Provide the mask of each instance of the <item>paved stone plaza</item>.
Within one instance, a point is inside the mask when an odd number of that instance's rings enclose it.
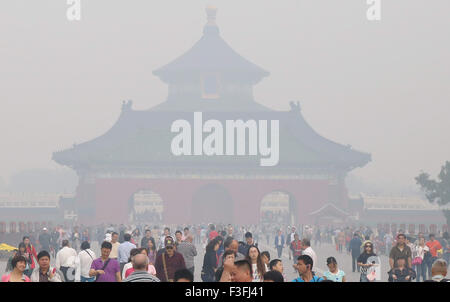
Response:
[[[336,258],[339,268],[345,272],[347,277],[347,281],[354,282],[359,282],[359,272],[352,273],[351,255],[347,254],[346,252],[342,253],[338,252],[332,244],[322,244],[320,247],[312,246],[317,255],[319,262],[317,265],[315,264],[313,269],[320,277],[327,268],[326,265],[326,258],[332,256]],[[292,266],[294,260],[289,260],[288,248],[284,248],[283,251],[282,259],[287,280],[290,281],[299,276],[294,270]],[[196,283],[201,281],[200,275],[203,261],[204,251],[201,245],[196,245],[198,254],[195,258],[195,273],[194,275]],[[383,282],[387,282],[388,277],[387,272],[389,269],[388,257],[383,255],[380,257],[381,261],[381,277]],[[277,253],[274,247],[267,246],[266,242],[260,242],[259,247],[261,252],[265,250],[269,251],[272,259],[276,259]],[[92,249],[96,254],[97,256],[100,255],[99,245],[95,241],[92,244]],[[0,274],[4,273],[6,265],[6,261],[0,261]],[[52,263],[54,263],[54,259],[52,259]]]

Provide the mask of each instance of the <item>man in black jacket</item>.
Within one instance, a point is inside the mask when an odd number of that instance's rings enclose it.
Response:
[[[52,239],[52,237],[49,233],[47,229],[44,226],[43,231],[39,236],[38,239],[40,246],[40,251],[45,251],[50,252],[50,247]]]
[[[355,272],[355,268],[357,267],[358,274],[360,271],[360,267],[356,265],[357,263],[357,259],[361,253],[361,250],[362,242],[358,234],[356,233],[354,233],[354,235],[352,239],[349,244],[349,248],[348,251],[351,252],[352,260],[352,272]]]
[[[239,242],[239,245],[238,252],[244,255],[247,255],[248,249],[253,245],[258,246],[258,245],[254,240],[251,232],[247,232],[246,234],[245,232],[245,238],[246,242],[245,243],[241,242]]]

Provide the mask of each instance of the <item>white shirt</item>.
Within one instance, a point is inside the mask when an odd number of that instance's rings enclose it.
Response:
[[[257,268],[257,264],[252,264],[253,278],[252,282],[263,282],[263,281],[258,273]],[[266,272],[270,271],[269,270],[268,266],[266,265],[268,264],[264,264],[265,266]]]
[[[110,242],[111,242],[112,238],[112,237],[111,233],[107,233],[106,235],[105,233],[105,241]]]
[[[125,264],[122,271],[122,279],[123,281],[126,277],[125,278],[126,271],[130,268],[132,268],[132,264],[133,263],[129,262]]]
[[[424,258],[425,251],[428,251],[429,253],[429,247],[425,245],[426,246],[422,247],[419,245],[418,245],[413,248],[415,249],[412,249],[414,257],[412,258],[419,257],[423,260]]]
[[[85,278],[91,278],[91,276],[89,276],[89,272],[93,261],[96,257],[95,253],[91,250],[89,249],[85,249],[87,250],[80,251],[80,252],[77,257],[75,262],[76,268],[75,281],[80,281],[80,276],[81,276]]]
[[[318,264],[317,260],[317,256],[316,254],[311,247],[309,247],[304,250],[303,249],[302,255],[307,255],[311,257],[313,261],[313,270]]]
[[[56,256],[55,266],[58,270],[61,267],[70,267],[75,268],[75,262],[78,255],[75,249],[65,246],[59,251],[58,252]]]

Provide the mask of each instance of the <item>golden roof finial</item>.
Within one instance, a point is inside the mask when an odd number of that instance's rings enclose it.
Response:
[[[208,5],[206,8],[207,17],[208,23],[208,25],[217,25],[216,23],[217,7],[213,5]]]

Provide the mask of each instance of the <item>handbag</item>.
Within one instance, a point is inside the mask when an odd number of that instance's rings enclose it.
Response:
[[[412,261],[412,265],[421,265],[423,260],[421,257],[415,257]]]

